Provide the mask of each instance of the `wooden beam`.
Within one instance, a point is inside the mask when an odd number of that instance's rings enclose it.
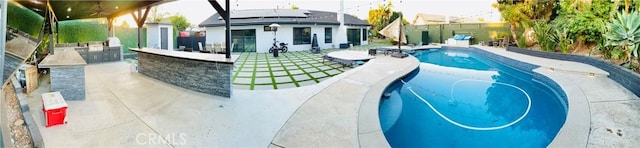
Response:
[[[114,24],[114,18],[109,18],[108,16],[107,21],[107,26],[108,32],[107,37],[113,37],[114,35],[113,29],[114,27],[113,22]]]
[[[144,22],[142,20],[141,22],[142,15],[141,8],[138,8],[138,15],[137,13],[138,17],[137,17],[138,19],[136,21],[137,25],[139,28],[142,27]]]
[[[138,47],[139,49],[142,48],[141,45],[141,38],[142,26],[144,25],[144,21],[145,22],[151,7],[152,6],[147,6],[145,9],[145,11],[143,15],[142,12],[141,8],[138,8],[138,14],[137,18],[132,12],[132,14],[136,20],[136,21],[138,28]]]
[[[228,13],[229,12],[225,11],[217,1],[218,0],[210,0],[207,2],[209,2],[225,21],[227,16],[228,15],[224,15]],[[230,4],[229,3],[229,0],[226,0],[226,5]]]
[[[50,0],[47,0],[46,7],[47,11],[49,11],[54,21],[55,19],[56,23],[58,20],[56,16],[50,3]]]
[[[136,27],[138,24],[138,19],[134,11],[133,12],[132,10],[131,15],[136,23]]]
[[[141,35],[143,22],[140,22],[140,20],[141,16],[139,16],[143,14],[141,14],[141,10],[142,9],[138,8],[138,14],[137,14],[138,16],[136,20],[137,29],[137,33],[138,47],[140,49],[142,48],[141,43]]]
[[[108,17],[110,17],[115,18],[120,16],[125,15],[128,13],[132,13],[136,11],[139,8],[150,6],[154,6],[169,2],[176,1],[174,0],[144,0],[142,1],[138,1],[138,3],[130,7],[126,8],[120,8],[121,11],[116,12],[109,15]]]
[[[141,21],[143,24],[146,20],[151,7],[152,6],[148,6],[145,8],[145,12],[141,19]]]

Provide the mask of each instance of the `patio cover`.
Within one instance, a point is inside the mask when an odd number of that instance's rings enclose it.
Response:
[[[43,16],[45,16],[46,9],[50,9],[55,16],[57,21],[80,19],[103,18],[113,18],[133,12],[139,8],[143,8],[149,6],[153,6],[172,1],[174,0],[145,0],[141,1],[133,0],[83,0],[79,1],[59,0],[20,0],[16,1],[13,1]],[[46,7],[48,1],[50,7]]]

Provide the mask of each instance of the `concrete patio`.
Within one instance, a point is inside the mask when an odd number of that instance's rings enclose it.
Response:
[[[273,90],[256,90],[234,89],[232,98],[223,98],[195,92],[167,84],[130,71],[129,64],[122,62],[90,65],[86,67],[87,91],[88,98],[84,101],[68,101],[68,124],[45,128],[43,124],[43,113],[36,111],[32,112],[47,147],[308,147],[387,147],[377,119],[377,102],[380,94],[389,83],[412,70],[417,65],[415,58],[396,59],[388,56],[379,55],[375,58],[363,65],[334,76],[316,84],[302,87]],[[609,146],[630,147],[640,145],[640,128],[637,124],[640,120],[640,102],[637,97],[612,80],[606,77],[606,72],[585,64],[539,58],[508,52],[503,49],[484,47],[478,47],[491,52],[527,62],[542,65],[536,71],[545,75],[556,81],[565,91],[569,99],[569,113],[566,123],[550,147],[605,147]],[[41,108],[40,94],[48,91],[47,80],[43,79],[43,86],[29,96],[29,106],[34,110]],[[588,74],[596,73],[595,77]]]
[[[86,67],[87,87],[87,99],[83,101],[68,101],[68,124],[44,128],[44,117],[42,112],[34,111],[33,115],[40,130],[46,147],[173,147],[177,146],[192,147],[230,147],[267,146],[280,127],[299,106],[316,91],[318,87],[309,87],[293,88],[286,91],[261,91],[235,90],[232,99],[203,94],[167,84],[144,76],[138,73],[132,73],[128,64],[124,62],[91,65]],[[40,94],[48,91],[48,86],[44,85],[28,96],[30,109],[37,110],[42,107]],[[40,84],[48,84],[46,79]],[[165,137],[163,142],[160,136]]]

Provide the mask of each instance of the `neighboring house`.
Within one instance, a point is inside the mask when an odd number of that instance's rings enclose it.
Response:
[[[277,41],[287,43],[290,51],[301,51],[311,49],[311,45],[313,34],[317,35],[318,46],[322,49],[339,47],[337,40],[338,30],[340,23],[337,18],[337,13],[323,11],[282,9],[278,10],[270,9],[255,9],[251,10],[236,10],[231,12],[231,29],[233,48],[233,52],[267,52],[272,45],[274,37],[274,33],[269,26],[274,23],[281,25],[277,30]],[[367,22],[345,13],[344,22],[346,28],[347,40],[350,44],[357,45],[364,45],[368,44],[368,31],[370,26]],[[221,43],[225,41],[225,22],[219,14],[214,14],[199,25],[201,27],[206,27],[206,43]]]
[[[478,19],[474,19],[465,17],[447,16],[443,15],[429,14],[418,13],[414,19],[413,23],[411,24],[417,25],[438,24],[462,23],[481,23]]]

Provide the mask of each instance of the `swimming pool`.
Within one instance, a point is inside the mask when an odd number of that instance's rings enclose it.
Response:
[[[392,147],[545,147],[553,140],[565,121],[568,107],[566,103],[566,96],[556,83],[548,78],[532,71],[537,66],[517,61],[496,55],[480,49],[468,48],[452,49],[444,48],[442,49],[430,49],[418,51],[413,54],[421,62],[419,68],[409,74],[405,77],[389,85],[382,96],[379,111],[381,127],[387,140]]]

